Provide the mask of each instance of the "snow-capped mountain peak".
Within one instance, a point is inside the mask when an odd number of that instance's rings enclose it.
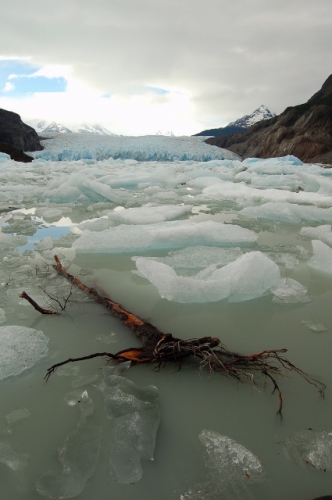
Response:
[[[89,124],[85,123],[72,125],[73,124],[64,125],[59,123],[42,120],[35,119],[33,120],[28,120],[25,122],[35,129],[37,133],[80,133],[102,135],[116,135],[111,132],[103,126],[98,124]]]
[[[233,122],[229,123],[228,127],[229,126],[235,126],[244,128],[248,128],[256,123],[260,121],[265,120],[272,118],[276,115],[271,112],[265,105],[262,105],[254,111],[249,115],[246,115],[239,119]]]

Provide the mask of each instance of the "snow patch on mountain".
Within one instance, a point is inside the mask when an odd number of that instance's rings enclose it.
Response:
[[[239,119],[235,121],[228,124],[228,126],[235,126],[244,128],[248,128],[260,121],[265,120],[272,118],[276,115],[271,112],[265,105],[262,105],[254,111],[249,115],[246,115]]]
[[[116,136],[116,135],[103,126],[99,124],[89,124],[85,123],[77,124],[70,124],[66,125],[51,121],[34,119],[26,122],[35,129],[37,133],[79,133],[101,135],[107,135]]]

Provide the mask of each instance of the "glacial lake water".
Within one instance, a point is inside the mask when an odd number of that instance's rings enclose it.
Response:
[[[332,275],[329,271],[328,244],[324,271],[308,265],[313,256],[313,236],[305,236],[302,231],[305,226],[315,230],[328,223],[326,219],[291,221],[246,216],[239,213],[244,206],[262,206],[264,202],[250,201],[244,189],[242,200],[207,198],[204,194],[205,176],[189,199],[183,187],[160,186],[160,180],[140,185],[134,193],[124,188],[116,190],[117,202],[93,194],[89,203],[53,200],[65,192],[57,188],[69,175],[71,184],[85,196],[95,187],[103,168],[119,173],[118,164],[79,165],[75,162],[60,163],[46,187],[47,199],[38,200],[37,187],[32,201],[31,191],[51,174],[47,162],[31,166],[32,185],[29,193],[24,191],[17,176],[19,199],[3,184],[0,244],[0,325],[1,359],[0,462],[1,498],[28,500],[45,498],[178,500],[308,500],[332,494],[332,376],[330,355],[332,348]],[[278,378],[283,397],[283,419],[277,414],[279,402],[270,382],[260,378],[254,386],[201,370],[195,360],[183,364],[180,372],[171,364],[156,371],[152,365],[133,366],[118,374],[105,370],[106,360],[101,357],[62,366],[45,382],[46,369],[58,362],[98,352],[114,352],[140,345],[132,333],[105,309],[74,290],[65,310],[56,315],[41,315],[19,296],[23,289],[44,307],[58,306],[43,291],[61,300],[69,295],[69,286],[52,268],[54,254],[58,255],[68,270],[89,286],[96,286],[126,308],[164,331],[185,339],[209,335],[218,337],[232,351],[249,354],[268,349],[286,348],[288,359],[326,385],[325,398],[294,372]],[[278,266],[281,280],[288,277],[291,290],[282,295],[267,290],[256,298],[240,301],[181,302],[162,298],[158,288],[137,271],[134,256],[152,258],[173,268],[179,276],[192,278],[192,287],[203,285],[211,272],[228,264],[216,260],[219,248],[223,258],[233,262],[243,254],[260,251]],[[204,226],[209,221],[239,228],[238,239],[255,233],[256,240],[227,246],[211,244],[211,229],[224,226]],[[143,218],[142,239],[151,243],[140,252],[129,245],[140,243],[118,218],[127,216]],[[161,205],[166,214],[179,210],[176,225],[161,220],[157,229],[159,241],[151,239],[146,217],[154,221]],[[320,207],[329,210],[328,195],[307,189],[307,202],[295,206],[316,208],[308,198],[314,193],[321,197]],[[137,465],[137,449],[152,449],[154,444],[154,461],[146,457],[141,460],[142,472]],[[172,167],[177,176],[196,166],[178,163]],[[141,477],[125,483],[124,468]],[[90,235],[91,250],[84,250],[82,235]],[[144,208],[142,212],[126,212],[123,207]],[[195,207],[186,213],[182,209],[191,200]],[[128,245],[120,252],[111,250],[112,245]],[[169,247],[172,239],[182,239],[178,247]],[[284,201],[284,214],[290,217],[288,202]],[[329,242],[329,232],[322,228],[320,233]],[[203,223],[198,234],[191,224]],[[250,277],[249,288],[256,289],[255,279]],[[294,192],[280,189],[284,196],[293,196]],[[118,241],[106,239],[119,226],[114,234]],[[313,178],[308,175],[307,185],[313,186]],[[218,173],[218,165],[213,164],[213,174]],[[11,179],[19,172],[10,171]],[[194,281],[200,271],[201,281]],[[312,175],[319,176],[314,166]]]

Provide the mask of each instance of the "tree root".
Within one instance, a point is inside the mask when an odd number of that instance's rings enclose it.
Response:
[[[55,371],[59,367],[68,363],[90,359],[101,356],[118,362],[131,361],[136,364],[143,363],[154,363],[156,371],[167,363],[172,362],[180,369],[184,360],[190,357],[195,358],[199,361],[201,369],[206,369],[210,372],[217,372],[239,381],[248,381],[255,386],[257,375],[262,375],[273,383],[273,393],[278,392],[279,402],[278,415],[282,415],[283,402],[282,393],[276,378],[291,372],[295,372],[307,382],[315,387],[323,398],[325,385],[307,374],[288,360],[284,355],[287,351],[286,349],[266,350],[246,356],[229,351],[218,338],[206,337],[185,340],[174,337],[170,334],[164,334],[154,326],[126,310],[119,304],[102,295],[96,289],[87,287],[77,278],[68,273],[56,255],[54,269],[73,284],[109,310],[113,316],[118,318],[135,333],[142,344],[142,348],[131,348],[123,350],[115,354],[107,352],[91,354],[80,358],[70,358],[65,361],[55,364],[48,369],[45,377],[46,381]]]

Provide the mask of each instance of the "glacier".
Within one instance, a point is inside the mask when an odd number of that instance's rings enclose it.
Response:
[[[332,273],[332,169],[319,164],[304,164],[295,157],[241,160],[237,156],[205,144],[201,138],[153,137],[131,138],[57,134],[44,141],[45,147],[29,165],[13,161],[5,154],[0,155],[0,373],[1,395],[0,428],[0,467],[2,495],[6,498],[66,498],[131,500],[133,495],[148,500],[157,498],[270,500],[320,497],[330,492],[330,397],[322,401],[313,389],[294,376],[277,378],[284,395],[283,425],[275,417],[277,402],[270,394],[271,384],[231,384],[229,379],[200,371],[195,359],[182,367],[139,365],[115,373],[113,365],[106,366],[107,353],[141,345],[132,333],[108,312],[82,295],[53,271],[55,253],[70,273],[165,332],[186,339],[211,335],[236,352],[250,355],[266,349],[288,348],[287,357],[330,387],[332,383],[329,354],[332,348],[331,323]],[[54,316],[41,315],[19,296],[23,290],[48,309],[70,296],[65,310]],[[46,385],[43,379],[48,367],[59,361],[85,356],[97,352],[100,357],[60,367]]]

